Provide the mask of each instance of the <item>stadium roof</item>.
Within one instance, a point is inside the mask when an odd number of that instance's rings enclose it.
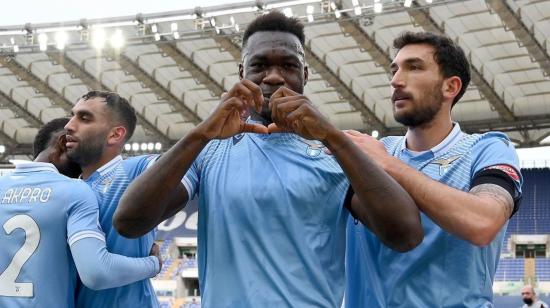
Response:
[[[118,92],[128,98],[139,114],[138,127],[130,142],[137,151],[152,151],[172,144],[208,115],[218,102],[218,96],[238,80],[237,70],[240,59],[240,41],[243,30],[257,15],[271,9],[277,9],[302,19],[306,25],[306,60],[310,68],[310,77],[305,93],[330,120],[342,129],[356,129],[370,133],[375,129],[381,136],[404,133],[403,127],[394,121],[391,110],[388,70],[393,53],[391,42],[398,33],[407,30],[417,31],[426,30],[446,34],[462,46],[471,62],[472,83],[465,95],[453,110],[453,116],[467,132],[504,131],[521,147],[537,146],[550,135],[550,31],[544,30],[550,28],[550,0],[495,0],[479,1],[435,0],[431,1],[347,0],[334,1],[318,0],[274,1],[264,0],[161,13],[122,17],[0,27],[0,145],[0,161],[30,154],[32,141],[40,126],[56,117],[66,116],[79,97],[90,89],[104,89]]]

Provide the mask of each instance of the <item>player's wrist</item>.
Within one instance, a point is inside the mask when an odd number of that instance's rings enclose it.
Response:
[[[202,123],[197,126],[197,127],[193,129],[188,133],[187,138],[198,141],[205,144],[214,139],[208,131],[208,130]]]
[[[341,130],[334,128],[330,128],[327,132],[324,139],[319,141],[321,141],[330,151],[334,153],[338,151],[342,148],[346,146],[349,142],[348,138],[345,135]]]
[[[155,267],[155,274],[154,276],[158,275],[161,272],[162,268],[162,262],[161,258],[155,255],[149,257],[153,258],[152,259],[154,263]]]

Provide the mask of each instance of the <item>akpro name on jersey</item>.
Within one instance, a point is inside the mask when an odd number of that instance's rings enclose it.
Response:
[[[49,201],[52,194],[52,189],[49,187],[19,187],[15,188],[11,188],[5,191],[2,195],[3,196],[0,202],[2,204],[11,204],[34,203],[45,203]]]

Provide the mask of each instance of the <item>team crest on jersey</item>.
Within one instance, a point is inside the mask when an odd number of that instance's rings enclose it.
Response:
[[[104,193],[106,193],[108,191],[109,187],[112,183],[113,179],[111,178],[104,178],[100,183],[100,184],[102,187],[103,194]]]
[[[306,148],[306,152],[307,156],[312,157],[316,157],[320,155],[326,147],[320,142],[319,141],[305,140],[300,140],[309,146]]]
[[[240,141],[241,141],[244,136],[244,133],[240,133],[242,134],[234,135],[232,138],[233,145],[235,145]]]
[[[444,158],[433,161],[432,164],[436,164],[440,166],[440,172],[439,170],[440,175],[442,175],[446,173],[451,165],[453,163],[462,156],[460,155],[456,155],[445,158]]]

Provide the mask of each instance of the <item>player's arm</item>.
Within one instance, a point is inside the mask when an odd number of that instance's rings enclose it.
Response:
[[[77,239],[74,243],[70,243],[70,247],[77,270],[81,280],[85,286],[91,289],[96,290],[118,287],[138,281],[156,276],[160,271],[161,265],[161,260],[156,256],[150,256],[142,258],[133,258],[115,254],[109,253],[106,248],[105,239],[94,236]]]
[[[489,244],[495,237],[512,214],[514,210],[515,199],[519,196],[514,178],[520,179],[519,172],[513,168],[509,169],[513,178],[506,174],[500,176],[483,172],[477,172],[470,184],[471,189],[467,191],[462,191],[436,181],[404,163],[398,159],[387,154],[380,142],[370,136],[355,132],[347,132],[348,136],[383,167],[412,197],[420,209],[444,230],[476,245],[481,246]],[[486,161],[485,166],[499,166],[498,162],[487,163],[497,156],[510,151],[501,140],[491,146],[501,147],[481,155],[480,161]]]
[[[102,289],[116,287],[155,276],[159,272],[161,264],[159,255],[140,258],[133,258],[109,253],[106,249],[105,237],[99,226],[99,210],[96,197],[88,185],[81,181],[74,181],[67,184],[67,200],[73,200],[67,206],[67,242],[69,246],[77,269],[83,283],[91,289]]]
[[[406,191],[373,160],[367,155],[339,130],[329,123],[316,109],[306,97],[281,86],[272,96],[270,100],[270,107],[275,125],[270,125],[271,131],[292,131],[305,138],[320,140],[332,153],[346,174],[354,191],[349,208],[353,215],[377,235],[384,244],[393,249],[401,252],[409,250],[417,246],[423,240],[423,233],[418,209],[413,200]]]
[[[478,246],[488,245],[496,236],[506,222],[511,217],[514,207],[514,201],[513,197],[515,189],[510,179],[508,185],[492,182],[484,182],[474,186],[467,192],[459,190],[433,180],[407,165],[396,159],[391,159],[391,163],[386,165],[386,169],[412,196],[421,210],[443,229]]]
[[[380,238],[385,245],[397,251],[403,252],[415,248],[423,240],[423,233],[418,209],[413,200],[405,190],[379,166],[365,154],[338,130],[334,130],[324,142],[337,160],[349,179],[354,192],[348,207],[351,213]]]
[[[186,204],[190,197],[188,192],[181,184],[182,179],[204,147],[213,139],[224,139],[243,132],[267,133],[267,128],[257,124],[246,123],[242,116],[248,113],[249,108],[261,108],[263,98],[260,88],[249,80],[243,80],[238,83],[227,93],[223,95],[220,104],[209,118],[200,123],[196,128],[192,130],[159,158],[160,159],[130,184],[121,199],[113,218],[113,225],[121,235],[132,238],[138,237],[148,232],[164,220],[174,214]]]

